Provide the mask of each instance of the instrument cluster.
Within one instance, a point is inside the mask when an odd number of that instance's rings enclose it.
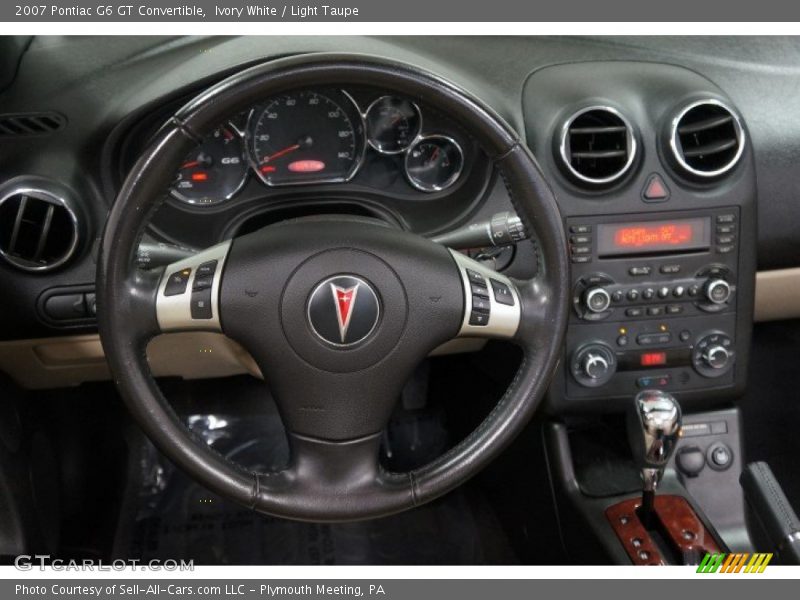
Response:
[[[460,179],[465,167],[465,154],[462,145],[448,128],[441,129],[442,118],[423,111],[412,99],[396,95],[360,96],[359,100],[347,90],[332,88],[298,90],[269,98],[249,111],[219,126],[188,155],[178,169],[169,193],[179,202],[201,206],[217,205],[235,198],[252,176],[268,188],[351,182],[368,163],[377,163],[381,157],[388,159],[393,168],[401,173],[409,190],[428,194],[448,190]]]

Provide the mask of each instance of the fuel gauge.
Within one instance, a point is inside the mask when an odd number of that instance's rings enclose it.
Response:
[[[406,174],[410,183],[419,190],[427,192],[434,192],[446,189],[455,183],[462,172],[464,161],[463,153],[457,142],[451,138],[441,135],[432,135],[421,139],[412,146],[406,156],[405,163]]]

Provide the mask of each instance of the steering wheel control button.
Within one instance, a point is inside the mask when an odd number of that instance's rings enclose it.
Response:
[[[514,299],[510,289],[507,285],[494,279],[490,279],[491,285],[494,292],[494,300],[500,304],[510,306],[514,306]]]
[[[212,311],[211,294],[211,288],[207,288],[200,291],[193,291],[191,299],[191,315],[192,319],[211,319],[213,315]]]
[[[195,275],[195,280],[203,278],[211,278],[215,273],[217,266],[217,261],[213,260],[201,264],[197,269]]]
[[[164,296],[173,296],[182,294],[186,292],[189,279],[192,271],[188,268],[170,274],[164,292]]]
[[[339,275],[325,280],[318,284],[309,297],[308,306],[308,320],[314,333],[322,340],[337,347],[350,347],[363,341],[373,332],[378,323],[380,315],[380,305],[377,295],[371,285],[361,278],[353,275]]]
[[[466,271],[469,281],[474,284],[486,287],[486,281],[483,276],[471,269],[466,269]]]
[[[681,473],[688,477],[697,477],[704,468],[706,464],[706,458],[704,452],[698,446],[688,446],[680,449],[676,455],[676,467]]]
[[[733,452],[727,445],[721,442],[717,442],[709,447],[707,451],[707,462],[712,469],[720,471],[727,470],[733,464]]]
[[[471,283],[471,291],[474,296],[479,296],[488,299],[489,297],[488,289],[484,283],[482,284]]]
[[[490,314],[473,310],[470,315],[469,324],[473,326],[479,326],[484,327],[488,325],[489,319]]]
[[[489,314],[491,305],[489,300],[481,297],[473,295],[472,302],[472,308],[473,312],[484,313]]]

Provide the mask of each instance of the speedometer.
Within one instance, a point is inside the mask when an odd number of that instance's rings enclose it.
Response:
[[[359,113],[352,100],[343,92],[336,90],[322,92],[307,90],[277,96],[252,113],[248,128],[249,148],[254,169],[266,184],[273,186],[294,184],[349,181],[359,168],[364,152],[364,128]]]

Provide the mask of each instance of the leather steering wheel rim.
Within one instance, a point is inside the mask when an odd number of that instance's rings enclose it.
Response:
[[[380,58],[359,55],[313,54],[275,60],[243,71],[210,88],[181,109],[168,121],[128,175],[109,215],[102,239],[97,276],[98,323],[102,342],[115,383],[135,420],[159,449],[180,468],[213,492],[263,513],[291,519],[315,521],[341,521],[378,517],[408,509],[443,495],[471,477],[492,460],[522,431],[542,400],[559,359],[568,315],[568,265],[563,223],[554,198],[534,158],[512,128],[483,103],[456,86],[419,69]],[[317,438],[295,430],[289,434],[294,459],[284,472],[255,474],[229,461],[193,435],[178,419],[150,372],[146,356],[147,342],[161,332],[156,309],[161,272],[137,270],[134,253],[151,215],[164,200],[176,166],[192,148],[226,118],[270,96],[291,90],[333,84],[377,87],[415,97],[461,122],[502,174],[513,203],[525,227],[535,232],[537,275],[528,281],[515,281],[521,317],[511,340],[523,350],[523,360],[510,386],[489,415],[472,434],[431,463],[408,473],[387,473],[367,456],[376,453],[376,435],[347,438],[348,428]],[[444,268],[455,261],[445,250],[435,250],[432,243],[404,234],[380,233]],[[336,230],[360,240],[378,238],[372,228],[342,223]],[[236,286],[237,272],[232,261],[222,274],[221,295]],[[235,331],[236,312],[220,309],[223,322]],[[235,241],[233,251],[244,252],[248,243]]]

